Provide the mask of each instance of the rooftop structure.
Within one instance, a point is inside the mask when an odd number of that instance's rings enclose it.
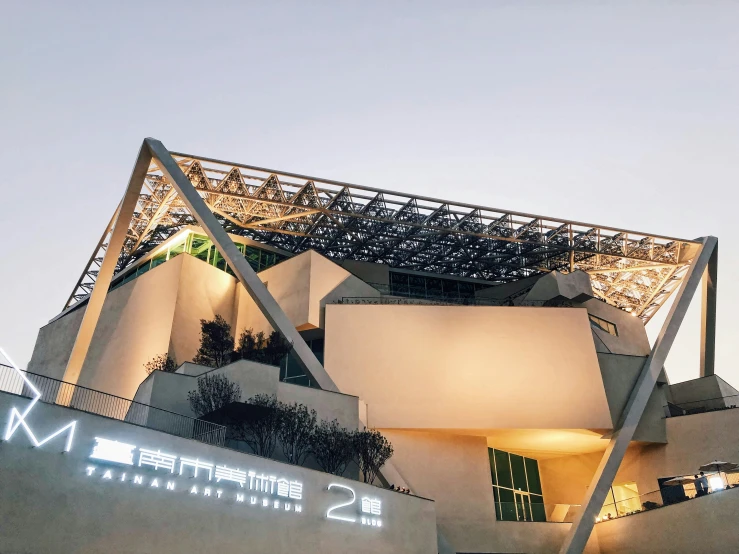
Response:
[[[734,406],[739,392],[714,374],[717,239],[680,240],[406,195],[169,152],[159,141],[146,138],[122,200],[65,309],[41,329],[28,370],[69,386],[86,387],[193,418],[186,393],[206,374],[225,376],[246,392],[300,400],[326,420],[335,419],[348,428],[375,427],[391,440],[396,451],[381,473],[380,479],[434,500],[438,552],[612,552],[632,549],[626,538],[611,535],[601,550],[592,527],[612,511],[625,515],[672,498],[662,481],[694,471],[707,455],[721,460],[736,450],[737,433],[725,425],[739,416],[718,413]],[[213,369],[193,363],[200,341],[200,322],[218,317],[229,324],[234,338],[246,331],[281,334],[291,350],[278,366],[236,362]],[[700,378],[671,386],[664,364],[691,300],[702,284],[703,299]],[[675,292],[659,336],[651,345],[643,324]],[[144,373],[144,363],[165,352],[182,364],[175,373]],[[694,413],[709,411],[710,425],[696,426]],[[536,526],[546,520],[563,526]],[[639,546],[655,551],[651,542]]]
[[[227,232],[294,254],[311,249],[335,261],[352,260],[385,264],[392,268],[485,280],[491,285],[507,283],[554,271],[588,271],[596,296],[648,322],[679,285],[700,244],[695,241],[525,213],[436,199],[186,154],[172,153],[174,159]],[[186,226],[198,224],[154,160],[147,169],[146,177],[115,270],[121,272]],[[111,231],[108,226],[64,308],[84,300],[93,287]]]

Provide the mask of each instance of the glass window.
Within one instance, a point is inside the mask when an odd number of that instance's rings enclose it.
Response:
[[[495,467],[494,453],[494,449],[488,447],[489,461],[490,465],[492,482],[494,486],[498,485]]]
[[[513,481],[513,488],[517,490],[528,492],[524,462],[524,458],[522,456],[514,454],[510,454],[510,459]]]
[[[398,296],[409,296],[409,288],[408,290],[409,282],[408,275],[394,272],[390,272],[390,276],[391,294]]]
[[[591,314],[589,314],[589,318],[592,326],[594,326],[614,336],[618,336],[617,328],[615,324],[611,322],[598,317]]]
[[[435,298],[443,296],[443,280],[434,278],[425,278],[426,286],[426,296],[430,298]]]
[[[274,253],[269,252],[265,251],[261,251],[260,256],[260,269],[265,269],[275,265],[275,259],[276,257]]]
[[[446,298],[455,298],[455,299],[459,297],[459,285],[457,281],[450,280],[442,280],[443,296]]]
[[[531,494],[530,497],[531,505],[531,509],[533,521],[546,522],[546,511],[543,500],[543,497],[540,495]],[[526,460],[529,461],[528,457]]]
[[[526,472],[529,492],[534,494],[541,495],[542,491],[537,459],[524,458]]]
[[[186,240],[184,240],[179,243],[170,247],[169,250],[169,258],[172,258],[180,254],[184,253],[186,245]]]
[[[209,252],[212,245],[211,241],[208,238],[201,235],[193,235],[191,239],[191,244],[190,253],[195,257],[203,261],[208,262],[209,258]]]
[[[502,451],[496,449],[494,453],[495,459],[495,466],[497,475],[498,485],[504,487],[511,489],[513,488],[513,482],[511,476],[509,458],[509,453]]]
[[[499,488],[498,491],[500,503],[500,511],[497,515],[499,520],[508,521],[518,521],[515,502],[514,491],[509,489]]]
[[[163,263],[167,260],[167,254],[166,252],[154,257],[151,261],[151,267],[152,269],[157,266]]]
[[[475,296],[474,294],[475,288],[474,284],[470,283],[463,282],[459,282],[458,285],[459,295],[466,298]]]
[[[409,293],[411,297],[424,298],[426,297],[426,285],[425,278],[419,276],[409,275]]]
[[[492,448],[488,449],[496,511],[496,518],[500,520],[513,521],[546,521],[546,512],[543,499],[538,464],[536,460]]]

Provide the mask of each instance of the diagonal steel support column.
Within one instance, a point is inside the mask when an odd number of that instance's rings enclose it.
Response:
[[[717,275],[718,253],[718,244],[716,244],[704,273],[703,278],[702,312],[701,321],[700,366],[700,376],[703,377],[713,375],[715,371],[715,351],[716,329],[717,295]]]
[[[179,167],[174,159],[161,142],[155,139],[148,138],[143,142],[165,176],[175,188],[179,196],[226,260],[236,276],[272,326],[276,330],[293,346],[293,353],[302,369],[324,390],[338,392],[336,385],[275,300],[220,224],[192,184]]]
[[[717,241],[716,237],[707,237],[701,240],[702,247],[691,265],[649,356],[646,360],[636,383],[601,461],[591,482],[581,512],[575,520],[560,550],[560,554],[579,554],[583,552],[594,526],[596,517],[604,502],[605,498],[632,439],[687,310],[691,300],[700,283],[702,275],[716,249]]]
[[[125,240],[129,224],[133,217],[136,206],[151,160],[151,155],[147,145],[143,143],[133,169],[126,191],[115,216],[111,236],[96,280],[88,301],[62,380],[71,383],[76,383],[85,361],[114,272],[121,251]]]

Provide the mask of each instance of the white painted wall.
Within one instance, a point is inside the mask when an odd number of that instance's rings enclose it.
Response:
[[[359,396],[368,404],[369,425],[382,428],[453,429],[546,428],[610,428],[612,424],[586,310],[570,308],[424,306],[329,305],[326,309],[325,367],[342,391]]]

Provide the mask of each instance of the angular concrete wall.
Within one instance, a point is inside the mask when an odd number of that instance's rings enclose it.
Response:
[[[44,375],[59,380],[63,378],[66,368],[86,307],[81,307],[61,318],[46,325],[39,330],[35,347],[28,365],[28,371]]]
[[[343,426],[349,429],[357,429],[359,425],[359,399],[354,396],[279,382],[279,368],[245,360],[240,360],[221,368],[213,369],[188,363],[180,367],[176,373],[153,372],[140,386],[134,397],[135,401],[162,409],[193,417],[198,415],[192,412],[188,399],[188,393],[197,389],[198,377],[206,374],[210,376],[222,375],[241,387],[241,400],[245,401],[257,394],[263,394],[274,396],[280,401],[286,403],[300,403],[317,411],[317,418],[329,421],[335,419]]]
[[[272,329],[256,305],[234,277],[190,255],[179,255],[110,292],[106,299],[78,384],[131,399],[146,376],[144,364],[155,356],[168,353],[179,363],[192,360],[200,345],[200,320],[222,315],[230,324],[236,340],[243,329],[248,328],[269,333]],[[325,304],[345,296],[380,296],[377,291],[331,261],[310,250],[258,274],[297,329],[316,329],[323,325]],[[84,311],[84,306],[54,321],[40,330],[28,370],[58,379],[62,378]]]
[[[179,256],[108,293],[84,364],[76,384],[131,399],[139,384],[146,376],[144,364],[154,356],[168,352],[177,301],[177,293],[186,256]]]
[[[300,331],[324,327],[323,315],[326,304],[346,296],[361,297],[380,297],[379,292],[333,262],[311,250],[310,250],[259,273],[260,278],[291,321]],[[237,315],[235,327],[237,337],[244,329],[251,328],[256,332],[262,331],[268,334],[272,329],[264,316],[243,288],[238,286]]]
[[[608,429],[612,424],[586,310],[566,308],[420,306],[329,305],[326,309],[325,367],[342,391],[359,396],[368,404],[369,425],[382,428],[455,429],[547,428]]]

